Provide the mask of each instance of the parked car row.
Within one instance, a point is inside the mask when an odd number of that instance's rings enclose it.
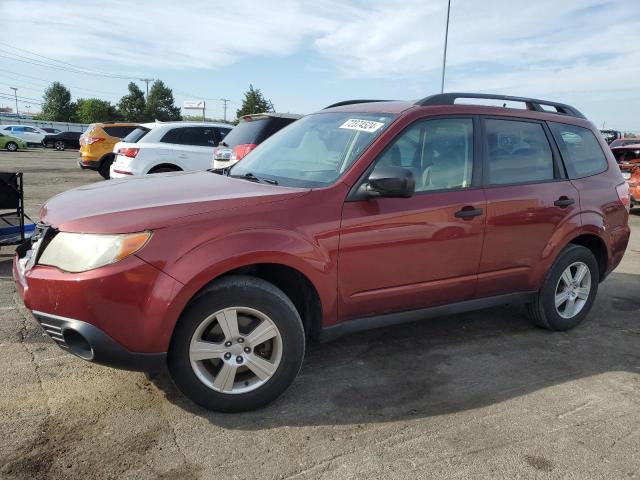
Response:
[[[261,407],[285,391],[300,372],[308,339],[328,340],[351,332],[510,303],[522,303],[534,324],[552,331],[567,331],[583,321],[594,304],[599,285],[619,264],[629,241],[629,189],[610,149],[594,125],[572,106],[543,100],[482,94],[440,94],[413,101],[345,101],[294,121],[221,174],[204,171],[93,183],[55,196],[44,205],[35,239],[18,249],[13,268],[18,293],[52,339],[66,351],[88,361],[145,372],[167,367],[178,388],[198,405],[220,411],[241,411]],[[223,138],[222,126],[171,123],[134,126],[127,141],[117,144],[113,173],[122,168],[123,176],[152,171],[159,156],[175,160],[195,144],[211,149]],[[90,147],[111,142],[107,123],[83,136],[83,157],[99,159],[101,153],[86,154]],[[522,109],[467,104],[466,98],[522,103]],[[252,127],[253,119],[238,126]],[[252,145],[243,137],[238,145]]]
[[[16,143],[12,144],[11,148],[25,148],[28,146],[38,146],[51,147],[57,150],[64,150],[68,148],[79,148],[79,138],[82,132],[68,131],[62,131],[56,128],[44,127],[39,127],[24,125],[4,125],[0,127],[0,132],[6,136],[10,136],[21,140],[26,146],[24,147],[19,147]]]

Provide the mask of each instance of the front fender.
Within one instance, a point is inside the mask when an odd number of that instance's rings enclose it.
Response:
[[[180,282],[183,286],[168,306],[168,310],[161,329],[165,334],[163,341],[168,347],[173,329],[181,313],[192,298],[205,286],[222,275],[238,268],[257,264],[272,263],[286,266],[296,270],[305,276],[316,287],[323,309],[323,323],[332,325],[337,319],[337,272],[336,265],[337,237],[334,248],[304,237],[297,232],[281,229],[261,228],[243,230],[207,241],[181,255],[165,272]]]

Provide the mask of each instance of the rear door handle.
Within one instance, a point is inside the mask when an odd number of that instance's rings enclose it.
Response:
[[[566,196],[561,196],[559,199],[554,202],[554,205],[563,208],[567,207],[575,203],[575,201],[573,198],[569,198]]]
[[[483,214],[483,209],[479,208],[475,208],[471,206],[465,206],[454,214],[455,217],[464,219],[468,220],[474,217],[479,216]]]

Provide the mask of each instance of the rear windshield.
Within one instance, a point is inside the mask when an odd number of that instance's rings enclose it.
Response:
[[[150,131],[150,129],[143,126],[139,126],[136,128],[125,137],[124,136],[123,142],[132,143],[136,143]]]
[[[106,126],[102,128],[107,134],[113,137],[122,138],[126,137],[130,133],[137,127],[134,126]]]
[[[242,121],[224,137],[224,144],[230,147],[246,144],[259,144],[265,139],[268,134],[268,131],[273,120],[269,117],[248,121]]]

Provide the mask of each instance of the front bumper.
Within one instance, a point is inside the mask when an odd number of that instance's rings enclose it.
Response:
[[[53,267],[38,265],[26,268],[24,259],[29,253],[28,246],[20,246],[14,258],[13,273],[17,290],[27,307],[34,315],[57,344],[84,359],[98,363],[133,370],[146,370],[161,364],[167,351],[177,316],[172,309],[172,301],[181,289],[182,284],[134,255],[126,258],[119,262],[82,273],[67,273]]]
[[[49,337],[53,339],[60,348],[79,357],[84,360],[120,369],[139,371],[161,371],[166,361],[166,353],[141,353],[129,351],[100,329],[91,324],[78,320],[48,314],[43,312],[33,311],[32,313]]]

